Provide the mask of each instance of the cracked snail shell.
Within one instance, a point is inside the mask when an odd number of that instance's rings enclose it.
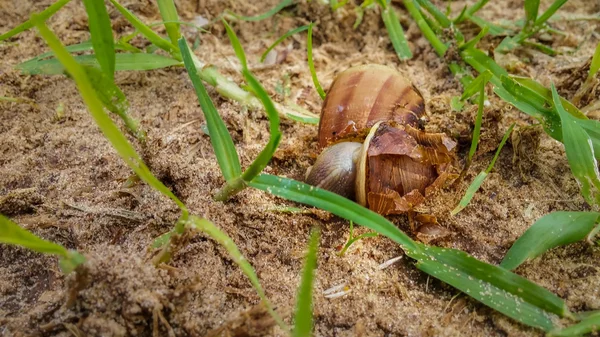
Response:
[[[375,65],[366,65],[351,68],[339,74],[330,87],[322,108],[318,134],[319,146],[324,149],[306,175],[306,183],[329,190],[351,199],[383,215],[409,212],[449,178],[456,142],[443,133],[427,133],[420,129],[425,123],[425,107],[423,98],[417,89],[397,71],[387,66]]]

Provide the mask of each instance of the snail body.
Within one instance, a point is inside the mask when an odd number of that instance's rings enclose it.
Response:
[[[424,98],[412,84],[394,69],[379,65],[366,65],[351,68],[339,74],[330,87],[322,108],[318,136],[319,146],[324,149],[317,159],[314,166],[307,172],[306,180],[309,184],[327,189],[351,199],[381,214],[405,213],[411,210],[448,179],[456,143],[443,133],[427,133],[418,129],[425,121]]]

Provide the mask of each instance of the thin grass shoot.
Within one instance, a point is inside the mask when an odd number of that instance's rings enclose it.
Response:
[[[499,145],[497,150],[491,162],[486,169],[486,170],[479,173],[467,189],[466,193],[460,201],[456,208],[451,211],[451,215],[454,216],[467,207],[477,191],[480,187],[489,173],[491,172],[500,153],[508,138],[512,132],[515,125],[516,124],[512,124],[504,135],[502,140]]]
[[[313,53],[312,39],[313,29],[313,23],[310,23],[308,28],[307,41],[307,55],[308,63],[311,75],[315,88],[321,99],[325,99],[326,95],[324,91],[321,86],[317,76],[314,64]]]
[[[312,228],[308,248],[308,252],[306,256],[300,284],[297,296],[295,313],[294,316],[294,327],[292,336],[297,337],[308,337],[312,336],[313,324],[313,286],[317,264],[317,257],[320,238],[320,230],[317,228]]]

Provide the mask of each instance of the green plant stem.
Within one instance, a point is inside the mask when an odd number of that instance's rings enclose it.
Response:
[[[381,12],[381,16],[393,46],[395,50],[398,57],[401,61],[412,58],[412,53],[410,49],[397,15],[392,6],[386,4],[386,0],[379,1],[382,10]]]
[[[423,34],[429,41],[439,57],[443,57],[445,53],[448,48],[436,35],[431,28],[424,19],[419,10],[415,4],[414,0],[404,0],[403,2],[406,8],[414,19],[421,30]]]
[[[241,176],[231,180],[224,185],[215,195],[214,199],[217,201],[226,201],[232,196],[246,188],[247,184]]]
[[[308,63],[310,71],[313,81],[315,87],[320,97],[324,100],[326,96],[326,94],[322,88],[316,74],[313,57],[312,39],[313,23],[311,23],[308,28],[307,41],[307,53]]]
[[[482,8],[489,0],[480,0],[472,6],[467,9],[466,14],[468,14],[470,16],[474,15],[474,14]]]
[[[434,5],[428,0],[417,0],[419,4],[420,5],[428,11],[443,28],[449,28],[453,22],[448,18]]]

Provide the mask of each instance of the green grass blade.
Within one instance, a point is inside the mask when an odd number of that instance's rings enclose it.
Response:
[[[459,203],[456,208],[451,211],[451,215],[456,215],[466,207],[470,202],[475,194],[479,189],[481,185],[487,176],[489,174],[482,170],[476,177],[466,190],[465,195],[461,199]]]
[[[594,151],[594,154],[596,158],[600,157],[600,122],[595,120],[591,120],[577,120],[578,126],[582,127],[588,135],[590,137]]]
[[[510,75],[510,79],[518,83],[530,91],[526,94],[529,96],[538,96],[542,98],[543,103],[539,103],[541,104],[553,106],[552,91],[533,79],[527,77],[511,76]],[[587,117],[574,105],[568,100],[560,96],[560,100],[563,106],[569,114],[578,119],[587,119]],[[501,79],[504,86],[505,86],[505,79]],[[554,114],[558,117],[555,111]]]
[[[75,81],[83,99],[87,106],[92,116],[105,136],[111,143],[118,153],[131,169],[143,180],[155,189],[175,202],[180,208],[186,217],[188,213],[185,205],[163,184],[153,175],[127,140],[110,118],[102,109],[102,104],[95,92],[93,87],[88,78],[83,67],[77,63],[74,57],[70,55],[58,39],[37,16],[32,16],[34,23],[38,29],[40,34],[46,41],[49,46],[54,52],[57,58],[62,64]]]
[[[280,12],[283,9],[293,4],[293,0],[283,0],[278,4],[274,7],[268,11],[262,14],[255,16],[243,16],[231,13],[233,16],[240,20],[247,21],[261,21],[271,17],[276,14]]]
[[[226,29],[227,34],[233,48],[235,52],[236,56],[240,62],[243,69],[247,69],[248,68],[246,56],[242,46],[234,31],[224,18],[220,21],[222,21]]]
[[[315,270],[317,266],[317,257],[320,235],[318,228],[314,228],[311,233],[308,252],[306,256],[300,285],[297,297],[295,316],[295,323],[293,333],[293,337],[308,337],[312,336],[313,320],[312,296],[313,284],[315,276]]]
[[[309,29],[309,25],[306,25],[299,27],[290,30],[276,40],[273,44],[268,47],[262,55],[260,59],[261,63],[265,61],[266,57],[269,52],[283,41],[289,37],[293,35],[306,30]]]
[[[241,168],[239,158],[232,139],[225,124],[219,115],[198,74],[197,69],[194,64],[193,57],[189,48],[184,38],[179,39],[179,46],[186,69],[194,87],[204,115],[210,135],[210,140],[225,180],[229,181],[241,175]]]
[[[496,48],[497,51],[504,54],[518,47],[522,41],[519,41],[523,39],[521,39],[521,35],[516,35],[518,36],[508,36],[504,38],[501,42]]]
[[[115,7],[133,26],[137,30],[153,44],[163,50],[167,52],[177,59],[180,60],[179,52],[176,45],[165,39],[153,31],[150,27],[145,24],[129,11],[115,0],[109,0]]]
[[[494,85],[494,92],[501,98],[527,114],[543,122],[545,130],[550,136],[562,142],[562,136],[560,124],[560,120],[556,112],[547,107],[552,105],[552,99],[544,98],[540,99],[539,94],[535,94],[531,89],[520,84],[509,77],[507,71],[498,65],[495,61],[478,49],[472,48],[468,48],[461,51],[461,55],[464,61],[470,65],[476,70],[481,73],[489,70],[493,75],[490,80]]]
[[[485,25],[475,37],[459,47],[459,51],[467,48],[475,48],[476,46],[483,37],[485,37],[489,31],[489,26]]]
[[[391,239],[400,245],[407,255],[419,261],[423,270],[445,281],[493,308],[528,325],[549,329],[553,328],[544,310],[564,316],[570,315],[563,301],[547,290],[525,279],[502,268],[479,261],[463,252],[456,250],[424,246],[415,242],[385,218],[336,194],[299,182],[286,178],[263,174],[249,183],[253,187],[290,200],[314,206],[369,228]],[[524,310],[525,316],[515,315],[514,310]],[[451,279],[458,273],[460,279]],[[469,289],[482,291],[475,293]]]
[[[542,52],[550,56],[554,56],[558,55],[558,52],[550,47],[540,43],[528,41],[523,41],[522,44],[523,46],[530,47],[537,49]]]
[[[526,261],[531,260],[545,252],[555,247],[565,245],[585,239],[589,232],[594,228],[600,215],[600,213],[592,212],[553,212],[539,219],[517,240],[509,250],[500,265],[500,266],[509,270],[513,270]]]
[[[488,70],[494,75],[492,79],[489,80],[497,86],[501,86],[500,78],[503,76],[508,76],[508,72],[503,68],[496,63],[495,61],[480,50],[475,48],[466,48],[461,51],[461,56],[465,62],[466,62],[470,65],[480,73],[482,73]]]
[[[91,66],[84,66],[87,75],[95,90],[98,97],[106,109],[117,115],[122,119],[130,133],[141,142],[144,142],[146,138],[146,133],[141,129],[138,121],[129,115],[129,103],[124,94],[114,82],[113,80],[108,78],[107,74],[95,67]]]
[[[557,10],[564,5],[568,0],[555,0],[547,10],[536,19],[534,26],[539,27],[546,23],[547,20],[555,14]]]
[[[462,96],[461,94],[460,100],[463,101],[471,97],[477,93],[481,91],[482,88],[484,88],[488,81],[489,82],[493,75],[488,69],[478,75],[464,90]]]
[[[443,57],[445,53],[448,48],[448,46],[441,41],[433,31],[424,19],[417,7],[414,0],[404,0],[403,2],[406,8],[409,12],[417,24],[423,34],[428,40],[438,55],[439,57]],[[392,6],[387,6],[390,8]]]
[[[243,67],[242,73],[247,83],[264,107],[269,119],[269,130],[270,136],[269,141],[257,157],[242,174],[241,176],[230,181],[220,190],[216,194],[215,199],[221,201],[227,200],[231,196],[244,189],[249,181],[251,180],[263,170],[271,159],[281,140],[281,133],[279,127],[280,121],[278,112],[268,94],[260,83],[248,69],[244,51],[234,31],[224,19],[223,21],[231,43]]]
[[[481,87],[478,99],[478,108],[473,133],[471,146],[469,151],[468,156],[467,162],[470,163],[476,151],[480,136],[480,132],[482,121],[484,107],[485,93],[485,81],[479,84]]]
[[[429,16],[425,13],[425,11],[421,6],[417,6],[417,8],[421,16],[426,23],[433,31],[437,36],[442,36],[443,30],[442,26],[434,19]]]
[[[501,141],[491,162],[485,171],[480,172],[468,188],[464,196],[460,201],[458,206],[451,212],[451,215],[455,215],[467,206],[487,176],[491,171],[503,147],[511,134],[515,124],[512,124],[504,135]]]
[[[242,175],[242,179],[247,182],[253,179],[267,166],[278,146],[281,139],[281,132],[279,128],[280,121],[279,114],[267,93],[260,83],[252,74],[248,69],[244,69],[243,72],[245,79],[264,106],[269,119],[269,130],[270,136],[269,141],[263,150],[259,154],[249,167],[246,169]]]
[[[211,222],[203,218],[192,215],[186,222],[187,226],[203,232],[207,234],[225,248],[233,260],[247,277],[258,294],[262,302],[281,328],[285,331],[289,331],[288,327],[274,310],[272,305],[266,296],[254,269],[243,255],[230,237]]]
[[[65,5],[71,1],[69,0],[58,0],[50,6],[38,14],[41,20],[46,20],[53,15]],[[35,26],[31,20],[27,20],[27,21],[21,24],[9,31],[1,35],[0,36],[0,41],[5,40],[18,34]]]
[[[467,7],[466,13],[470,16],[472,16],[482,8],[490,0],[478,0],[477,2],[468,8]]]
[[[434,5],[432,4],[430,0],[417,0],[420,6],[421,6],[430,13],[439,24],[444,28],[448,28],[451,26],[452,22],[449,18]]]
[[[526,17],[526,21],[524,27],[525,30],[527,30],[532,26],[535,24],[538,14],[539,7],[540,1],[538,0],[525,0],[524,2],[524,6]]]
[[[143,71],[163,68],[181,65],[181,62],[172,58],[156,54],[134,53],[119,53],[115,55],[116,59],[115,67],[116,71]],[[55,75],[64,73],[65,69],[59,60],[54,58],[32,62],[27,62],[17,65],[16,68],[26,74],[32,75],[37,74]],[[72,56],[79,64],[90,66],[99,66],[95,55],[80,55],[76,56]]]
[[[590,68],[588,75],[588,79],[590,79],[594,77],[600,68],[600,43],[597,44],[599,45],[597,45],[591,61]]]
[[[61,245],[42,239],[23,228],[9,219],[0,214],[0,243],[16,245],[41,253],[58,255],[60,257],[59,264],[64,274],[68,274],[74,270],[79,265],[85,262],[85,258],[75,251],[70,251]]]
[[[233,47],[237,50],[236,55],[239,51],[238,57],[244,66],[242,73],[246,81],[256,96],[261,102],[264,107],[270,122],[269,130],[270,134],[270,139],[268,144],[258,157],[248,169],[247,172],[254,165],[256,165],[261,169],[255,168],[256,172],[246,176],[246,171],[244,174],[244,179],[248,181],[250,180],[264,168],[267,164],[278,145],[281,135],[279,128],[280,121],[278,112],[273,102],[264,88],[250,71],[245,62],[241,61],[245,59],[245,54],[241,45],[237,37],[229,25],[225,23],[232,43]],[[262,156],[261,160],[258,159]]]
[[[321,86],[316,73],[313,56],[312,39],[313,23],[311,23],[308,28],[307,43],[307,53],[308,63],[312,79],[315,87],[321,99],[325,99],[326,95],[324,91]]]
[[[115,49],[111,23],[104,1],[92,0],[83,0],[84,5],[88,16],[90,34],[95,54],[102,70],[111,81],[114,79],[115,63]]]
[[[69,45],[64,48],[71,53],[93,50],[93,46],[91,41],[86,41],[81,43]],[[33,64],[47,58],[54,57],[53,51],[49,51],[41,54],[33,58],[23,62],[20,64]],[[121,43],[118,42],[114,44],[115,50],[126,51],[131,51],[129,47]]]
[[[490,173],[492,170],[498,158],[501,151],[511,134],[514,128],[515,124],[513,123],[508,129],[505,133],[502,140],[501,141],[491,162],[486,169],[486,173]]]
[[[70,46],[65,46],[65,48],[68,52],[73,53],[85,51],[93,50],[93,45],[91,40],[80,43],[69,45]],[[48,51],[48,52],[43,53],[31,59],[24,62],[23,63],[33,62],[34,61],[39,61],[46,58],[53,57],[54,57],[54,53],[52,51]],[[118,48],[115,44],[115,50],[118,50]]]
[[[178,41],[181,36],[179,26],[179,19],[175,5],[173,0],[157,0],[158,5],[161,16],[164,22],[165,27],[168,35],[173,45],[177,45]]]
[[[598,313],[587,317],[580,322],[574,325],[561,329],[556,329],[549,332],[547,336],[550,337],[569,337],[582,336],[594,333],[600,331],[600,313]]]
[[[37,252],[49,254],[53,254],[65,257],[68,255],[67,249],[60,245],[40,238],[23,228],[6,217],[0,214],[0,242],[14,245],[18,245]]]
[[[526,325],[539,328],[549,332],[553,327],[551,313],[562,315],[568,315],[569,313],[563,301],[551,292],[525,279],[502,268],[482,262],[459,250],[436,247],[424,247],[428,257],[419,260],[416,264],[417,268],[449,284],[484,304]]]
[[[384,7],[382,7],[381,16],[384,23],[393,46],[399,59],[401,60],[411,59],[413,55],[410,49],[397,15],[391,5],[387,5]]]
[[[483,29],[488,26],[489,32],[492,36],[496,36],[503,35],[508,33],[508,31],[502,27],[495,24],[491,22],[485,20],[479,17],[474,15],[470,15],[469,17],[468,15],[469,20],[476,24],[479,28]]]
[[[261,174],[249,183],[253,187],[284,198],[290,200],[314,206],[376,231],[398,243],[406,251],[414,252],[419,250],[415,242],[384,217],[365,208],[343,197],[336,194],[301,182],[286,178],[265,174]]]
[[[600,203],[600,175],[595,157],[593,143],[587,132],[578,124],[576,119],[564,109],[559,96],[553,84],[551,87],[555,108],[561,119],[563,139],[568,161],[572,172],[580,186],[582,194],[589,204]]]

